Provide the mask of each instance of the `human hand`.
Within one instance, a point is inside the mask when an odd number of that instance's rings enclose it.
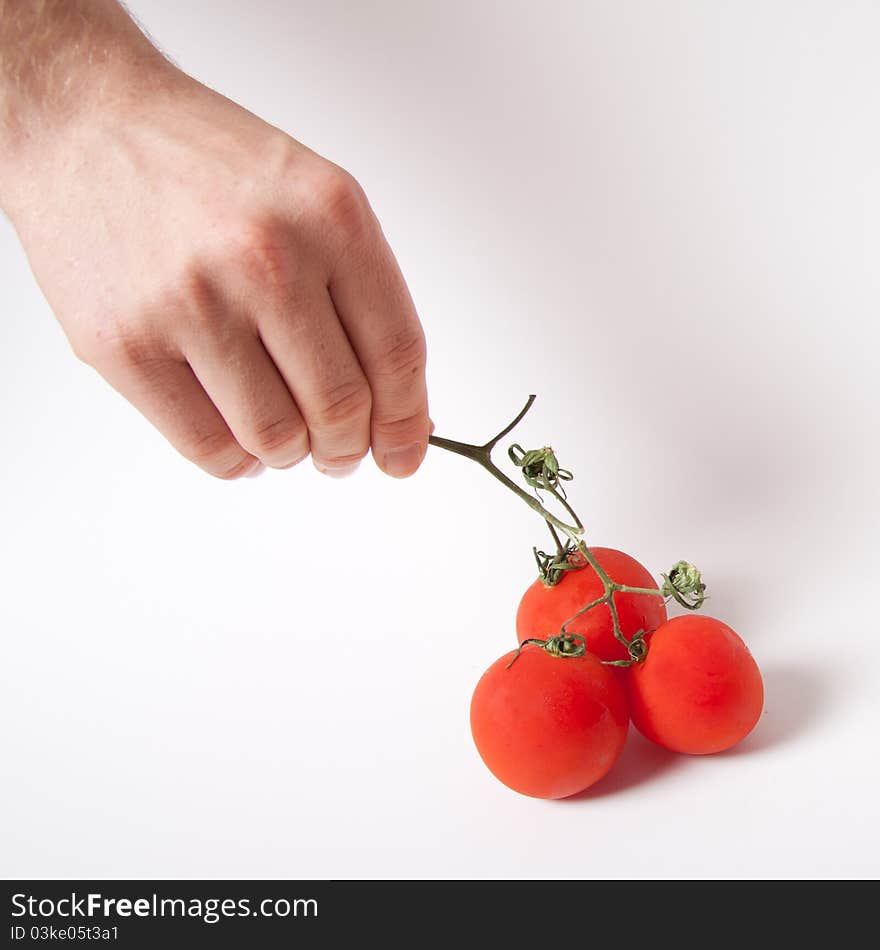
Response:
[[[135,77],[114,78],[113,93],[95,93],[89,107],[53,127],[51,136],[21,145],[13,174],[4,173],[2,201],[22,240],[35,275],[75,351],[150,420],[184,456],[221,479],[253,474],[265,467],[288,468],[308,456],[326,474],[347,474],[370,449],[381,470],[397,477],[413,474],[424,456],[430,426],[427,409],[424,336],[404,280],[364,193],[351,176],[277,129],[159,59],[148,61]]]

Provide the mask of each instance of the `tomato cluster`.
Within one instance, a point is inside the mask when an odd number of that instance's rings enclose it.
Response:
[[[550,445],[526,450],[516,442],[508,447],[508,456],[530,491],[517,485],[492,462],[492,449],[526,416],[536,397],[531,395],[517,417],[494,437],[480,445],[430,435],[429,444],[473,460],[541,516],[557,549],[549,554],[533,548],[540,576],[522,596],[516,619],[519,647],[494,662],[478,683],[471,702],[471,730],[480,755],[497,778],[516,791],[538,798],[564,798],[587,788],[607,774],[623,749],[630,720],[646,738],[674,752],[703,755],[729,749],[752,731],[763,709],[763,685],[758,667],[742,640],[722,621],[693,615],[667,619],[666,604],[670,599],[692,612],[702,606],[706,590],[699,571],[687,561],[677,561],[658,588],[647,570],[634,558],[613,549],[587,547],[583,539],[584,525],[568,499],[565,485],[574,479],[572,471],[561,466]],[[557,513],[544,506],[552,497]]]
[[[617,591],[611,594],[619,623],[616,631],[608,601],[578,614],[582,608],[602,598],[606,584],[579,551],[571,554],[570,565],[552,585],[539,578],[523,595],[515,621],[520,648],[501,657],[487,670],[476,687],[471,704],[471,730],[481,758],[498,779],[519,793],[540,798],[563,798],[582,791],[606,775],[622,751],[630,720],[646,738],[675,753],[704,754],[724,751],[742,740],[755,726],[763,709],[763,684],[756,662],[739,636],[720,620],[692,614],[668,619],[663,595]],[[654,589],[654,579],[638,561],[619,551],[599,547],[587,549],[604,573],[620,586]],[[642,641],[644,648],[637,654],[628,650],[618,633],[628,642]]]

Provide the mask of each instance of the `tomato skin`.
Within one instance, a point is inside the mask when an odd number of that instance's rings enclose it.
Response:
[[[759,720],[763,709],[763,683],[757,664],[743,641],[729,626],[714,618],[691,615],[674,618],[658,628],[648,637],[648,652],[645,661],[629,668],[624,679],[633,723],[646,738],[672,751],[698,755],[719,752],[732,747],[748,735]]]
[[[625,691],[614,674],[591,653],[576,657],[553,657],[538,645],[526,645],[509,669],[515,650],[498,659],[483,675],[474,691],[470,712],[472,736],[484,763],[501,782],[521,794],[537,798],[554,799],[568,797],[594,784],[610,770],[623,748],[629,723]]]
[[[519,604],[516,620],[518,642],[528,638],[545,638],[559,633],[561,625],[581,608],[604,594],[604,586],[592,566],[588,564],[581,569],[567,571],[557,585],[547,588],[539,578],[526,591]],[[624,646],[615,638],[609,605],[603,604],[585,613],[566,628],[567,632],[584,635],[588,650],[603,660],[628,660],[629,656]],[[614,596],[622,632],[628,640],[640,629],[649,633],[668,619],[663,597],[618,592]],[[612,580],[630,586],[656,588],[657,583],[645,567],[629,555],[614,549],[591,547],[590,551]],[[583,555],[576,553],[573,558],[583,562]]]

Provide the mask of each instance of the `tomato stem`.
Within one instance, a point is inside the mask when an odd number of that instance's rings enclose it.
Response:
[[[527,638],[520,643],[510,662],[505,667],[509,670],[519,657],[524,645],[533,644],[539,646],[552,656],[573,658],[585,655],[586,651],[586,644],[583,636],[576,634],[560,634],[546,639],[536,638]]]
[[[527,451],[516,443],[508,449],[508,456],[521,471],[523,478],[536,494],[532,495],[515,483],[495,465],[490,455],[498,442],[522,420],[537,398],[533,393],[513,421],[483,445],[475,445],[430,435],[429,444],[470,459],[480,465],[542,517],[547,525],[557,549],[555,557],[533,548],[541,579],[547,587],[559,582],[567,570],[584,568],[588,564],[596,573],[604,588],[603,595],[580,609],[561,625],[559,633],[546,640],[529,639],[522,642],[510,664],[514,663],[525,643],[537,643],[555,655],[582,655],[586,650],[584,638],[567,630],[567,626],[583,614],[603,604],[608,604],[615,637],[626,649],[630,659],[602,662],[615,666],[628,666],[644,660],[647,653],[644,630],[639,630],[629,639],[622,633],[617,605],[614,599],[614,593],[642,594],[674,599],[689,610],[698,610],[705,598],[705,585],[698,570],[687,561],[678,561],[668,574],[663,574],[663,586],[656,589],[619,584],[610,578],[588,547],[583,537],[583,524],[568,501],[561,483],[573,479],[573,472],[560,467],[555,455],[549,446]],[[573,523],[566,523],[550,512],[536,495],[541,491],[549,493],[565,510]],[[572,558],[576,551],[583,556],[585,563],[578,563]],[[575,639],[580,640],[579,653],[572,652]],[[563,543],[560,533],[568,540]]]
[[[575,523],[569,524],[563,522],[543,506],[539,500],[516,484],[496,466],[491,457],[491,453],[497,443],[519,423],[531,407],[536,397],[534,394],[529,396],[528,401],[515,419],[495,436],[483,445],[475,445],[448,439],[433,435],[428,438],[430,444],[470,459],[480,465],[519,497],[552,527],[558,529],[568,536],[579,536],[583,531],[583,526],[568,503],[557,490],[551,487],[547,489],[560,502]]]
[[[620,585],[616,584],[615,589],[622,593],[653,595],[664,597],[662,589],[652,588],[635,587],[628,585]]]
[[[568,552],[568,547],[564,546],[554,526],[549,522],[545,522],[553,539],[557,549],[557,555],[561,557],[567,556]]]
[[[644,639],[645,631],[639,630],[628,640],[622,631],[617,606],[614,600],[614,594],[618,592],[637,592],[652,595],[663,596],[660,589],[634,588],[620,584],[611,579],[582,539],[577,539],[577,547],[602,582],[604,589],[603,595],[580,609],[560,626],[560,634],[564,635],[568,633],[567,626],[583,614],[602,604],[608,604],[615,638],[625,647],[629,656],[628,660],[602,661],[608,665],[621,666],[625,667],[644,660],[647,651]]]

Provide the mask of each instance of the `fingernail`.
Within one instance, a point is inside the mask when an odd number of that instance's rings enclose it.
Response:
[[[419,443],[413,443],[408,445],[386,451],[382,459],[382,467],[385,472],[393,477],[402,478],[411,475],[418,467],[422,459],[424,451],[423,445]]]
[[[266,466],[259,462],[245,477],[250,478],[255,478],[263,474],[266,470]]]
[[[323,474],[329,477],[337,479],[341,479],[349,477],[357,471],[360,465],[359,461],[347,465],[339,466],[327,466],[323,464],[315,463],[315,467]]]

